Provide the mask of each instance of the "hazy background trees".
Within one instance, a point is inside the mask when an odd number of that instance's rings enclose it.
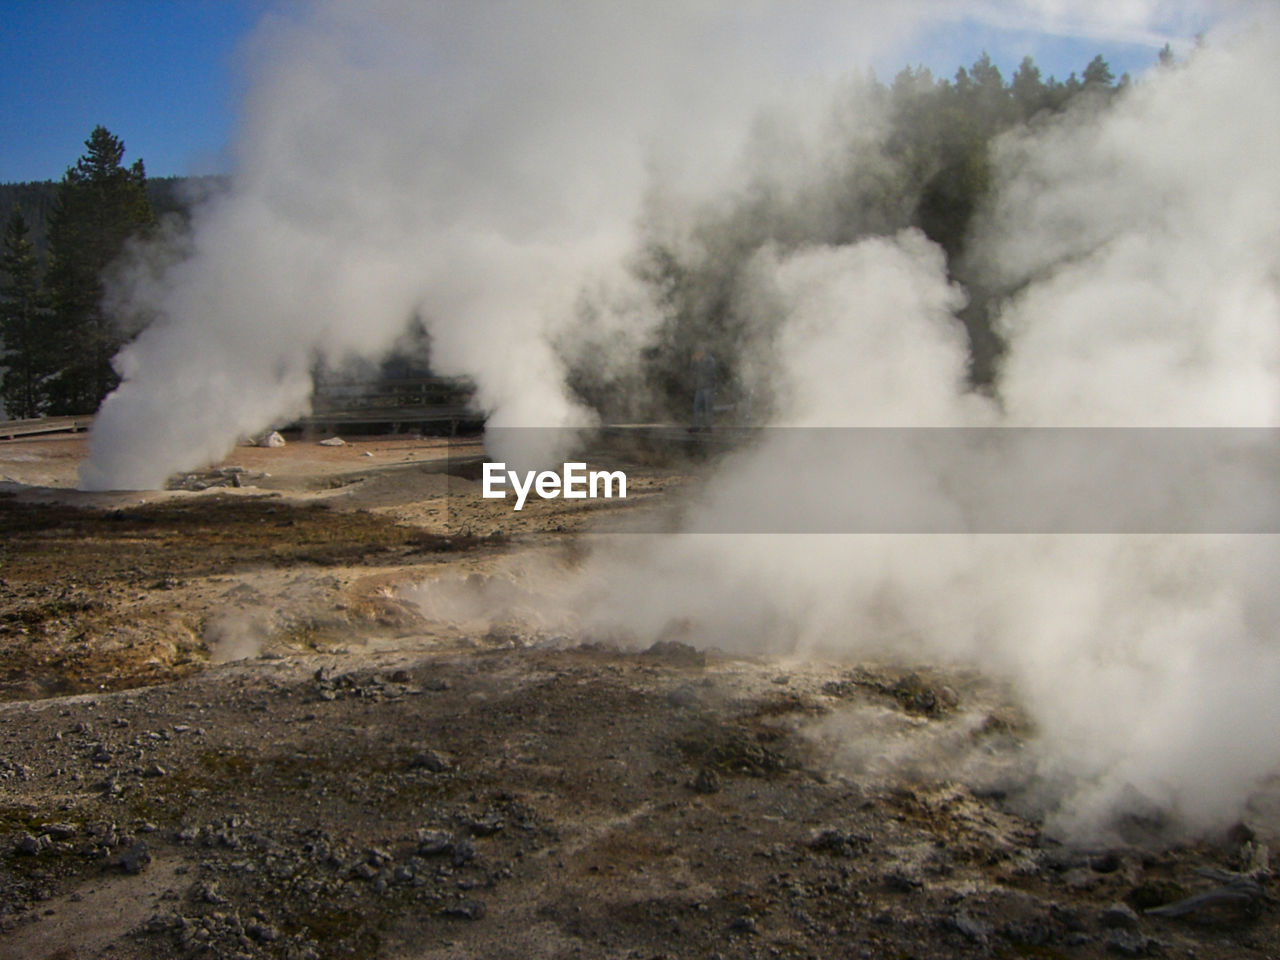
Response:
[[[976,218],[993,186],[990,153],[994,139],[1020,125],[1034,125],[1068,109],[1103,109],[1130,79],[1116,78],[1100,55],[1064,81],[1045,77],[1028,56],[1007,79],[985,53],[950,79],[937,78],[926,68],[904,68],[887,85],[869,77],[856,83],[856,97],[872,105],[879,119],[873,136],[853,122],[822,182],[797,191],[761,177],[730,203],[711,204],[693,213],[700,254],[695,256],[658,230],[643,231],[633,273],[650,290],[663,316],[642,347],[639,366],[617,376],[592,363],[590,325],[561,345],[573,391],[609,419],[616,416],[683,417],[691,391],[689,358],[696,342],[707,343],[720,361],[722,400],[742,399],[741,363],[747,349],[759,349],[732,299],[741,271],[754,252],[769,244],[783,251],[812,243],[840,244],[917,227],[945,251],[949,274],[970,296],[961,316],[970,342],[970,376],[976,385],[993,381],[1003,346],[990,321],[989,305],[1010,291],[984,290],[982,277],[966,262],[966,248]],[[188,218],[194,196],[216,190],[215,178],[148,180],[141,159],[125,166],[125,142],[99,125],[85,142],[85,152],[57,183],[0,184],[0,210],[13,210],[5,228],[0,286],[0,394],[9,417],[92,412],[119,381],[110,361],[128,337],[104,310],[104,283],[131,239],[149,234],[161,217]],[[1167,47],[1158,58],[1162,68],[1174,65]]]
[[[7,368],[0,384],[0,399],[9,415],[16,418],[38,417],[47,406],[47,384],[56,371],[51,352],[52,339],[49,335],[49,310],[40,282],[39,268],[29,228],[21,210],[15,206],[6,225],[0,264],[0,364]]]
[[[992,323],[992,305],[1014,291],[986,289],[984,277],[965,258],[972,230],[993,185],[991,152],[995,139],[1020,126],[1035,126],[1069,110],[1103,110],[1130,82],[1128,75],[1116,79],[1101,55],[1064,81],[1045,77],[1028,56],[1007,80],[986,53],[948,79],[935,77],[928,68],[904,68],[887,85],[873,79],[853,81],[850,97],[882,126],[869,133],[857,123],[832,123],[836,143],[800,184],[772,181],[767,173],[750,182],[732,200],[711,204],[693,215],[695,221],[675,242],[660,228],[649,231],[635,271],[652,291],[662,317],[644,348],[640,375],[628,370],[629,382],[621,384],[594,364],[589,308],[578,336],[565,339],[570,386],[581,399],[609,419],[643,417],[684,419],[692,392],[690,357],[696,343],[708,344],[719,360],[722,377],[716,401],[751,406],[756,417],[767,410],[770,398],[753,392],[743,373],[768,353],[768,332],[736,310],[734,299],[751,258],[764,248],[784,253],[811,244],[840,245],[916,227],[944,250],[950,279],[966,288],[969,303],[959,314],[969,342],[970,379],[977,387],[994,382],[1004,345]],[[1171,66],[1172,54],[1166,49],[1158,62]]]

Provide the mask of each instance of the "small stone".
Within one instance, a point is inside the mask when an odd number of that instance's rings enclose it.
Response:
[[[719,792],[722,788],[722,783],[717,773],[709,767],[704,767],[696,775],[691,785],[694,792],[701,794],[713,794]]]
[[[1100,856],[1092,858],[1089,863],[1091,869],[1098,873],[1106,874],[1116,872],[1122,864],[1120,857],[1115,852],[1109,852]]]
[[[120,855],[117,862],[118,866],[127,874],[138,874],[151,862],[152,858],[144,841],[139,841]]]
[[[1110,934],[1106,942],[1106,948],[1108,952],[1127,957],[1138,957],[1150,955],[1153,941],[1140,934],[1124,930],[1116,930]]]
[[[183,925],[183,919],[171,913],[158,913],[153,915],[146,921],[145,930],[149,933],[161,933],[175,929],[180,929]]]
[[[899,871],[892,871],[883,875],[883,882],[886,888],[893,892],[906,893],[921,889],[923,885],[922,880]]]
[[[1099,919],[1102,926],[1108,929],[1136,930],[1139,926],[1140,921],[1136,912],[1125,903],[1114,903],[1102,911]]]
[[[280,938],[280,933],[276,928],[268,924],[260,922],[251,922],[245,926],[245,932],[247,936],[259,942],[274,942]]]
[[[467,820],[465,825],[473,836],[484,837],[490,836],[502,831],[506,823],[498,816],[494,814],[488,814],[482,817]]]
[[[479,900],[466,899],[449,904],[443,908],[442,913],[447,916],[470,921],[477,921],[483,918],[486,912],[485,904]]]
[[[197,899],[202,902],[213,905],[222,905],[228,902],[226,898],[222,896],[215,881],[206,881],[197,888],[196,895]]]
[[[964,911],[951,918],[951,926],[969,940],[975,943],[986,943],[991,927],[986,923],[971,916]]]
[[[446,772],[452,768],[452,764],[447,756],[434,750],[427,750],[416,755],[411,763],[411,767],[425,769],[434,773]]]
[[[42,834],[38,836],[27,834],[20,838],[15,845],[16,852],[26,855],[36,855],[51,847],[51,841],[48,835]]]
[[[452,851],[452,839],[449,834],[442,831],[432,830],[419,830],[418,835],[418,853],[429,856],[443,854]]]
[[[643,652],[642,656],[676,666],[697,667],[704,667],[706,663],[706,654],[688,644],[679,641],[669,640],[656,642]]]
[[[736,932],[751,933],[756,933],[758,929],[757,921],[755,917],[750,915],[743,915],[735,918],[730,924],[730,929]]]
[[[474,844],[469,838],[462,838],[455,843],[453,849],[453,863],[455,867],[459,867],[476,858],[476,849]]]

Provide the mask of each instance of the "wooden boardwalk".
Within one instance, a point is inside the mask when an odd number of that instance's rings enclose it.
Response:
[[[72,416],[49,417],[30,419],[0,421],[0,440],[45,434],[82,432],[89,429],[94,419],[93,415],[78,415]]]

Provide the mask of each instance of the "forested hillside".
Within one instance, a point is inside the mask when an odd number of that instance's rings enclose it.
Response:
[[[30,230],[30,238],[39,261],[43,265],[47,260],[49,222],[57,201],[59,180],[10,183],[0,183],[0,211],[6,218],[16,206],[21,212]],[[218,176],[180,177],[147,178],[145,185],[150,206],[159,220],[170,215],[186,218],[190,216],[193,201],[225,187],[229,178]]]
[[[1117,79],[1100,55],[1064,81],[1045,77],[1029,56],[1007,80],[986,53],[945,80],[922,68],[905,68],[888,85],[873,78],[852,81],[848,99],[875,121],[836,126],[836,145],[818,177],[802,184],[780,183],[765,171],[731,202],[709,204],[686,214],[696,220],[697,253],[650,225],[643,228],[632,270],[662,306],[663,320],[642,348],[638,374],[632,368],[624,385],[593,365],[589,325],[560,349],[576,395],[607,417],[637,414],[636,397],[643,396],[644,415],[657,416],[682,407],[691,392],[689,358],[697,344],[707,344],[722,365],[725,399],[744,389],[737,375],[745,350],[760,348],[733,305],[733,291],[746,261],[766,245],[784,251],[808,244],[843,244],[916,227],[945,252],[948,273],[969,295],[962,317],[969,338],[972,381],[993,380],[1002,345],[988,318],[988,303],[1009,291],[988,291],[966,260],[966,248],[976,217],[992,188],[992,144],[1018,126],[1035,126],[1071,110],[1105,110],[1130,82],[1127,76]],[[86,152],[59,181],[0,185],[0,213],[6,221],[0,279],[0,394],[9,417],[92,412],[118,381],[110,359],[137,329],[123,330],[104,309],[104,274],[131,238],[148,236],[165,220],[188,218],[197,199],[225,187],[221,177],[148,179],[141,160],[124,165],[124,142],[100,126],[85,141]],[[1160,69],[1175,68],[1167,46],[1160,57]],[[632,409],[620,409],[617,397],[631,397]]]
[[[693,213],[694,223],[673,239],[661,226],[650,229],[636,270],[659,299],[664,320],[646,347],[641,372],[624,385],[599,369],[588,315],[577,338],[565,344],[571,385],[580,399],[611,417],[681,416],[693,391],[690,355],[703,344],[718,358],[722,375],[717,397],[730,404],[748,401],[760,413],[770,402],[740,376],[750,357],[767,356],[769,332],[736,309],[735,296],[750,259],[763,248],[785,252],[814,244],[840,245],[916,227],[944,250],[950,279],[965,288],[968,302],[961,313],[969,343],[970,377],[975,385],[991,384],[996,375],[1003,345],[991,322],[990,305],[1012,291],[991,289],[965,257],[972,228],[993,186],[992,149],[996,139],[1017,129],[1050,124],[1069,111],[1104,111],[1132,83],[1128,75],[1117,78],[1100,55],[1064,81],[1045,76],[1028,56],[1007,80],[986,54],[948,79],[936,77],[926,68],[905,68],[888,85],[873,78],[851,81],[846,96],[854,122],[834,110],[822,152],[798,177],[785,165],[790,181],[768,164],[738,192]],[[644,397],[648,410],[618,409],[619,398]],[[1158,58],[1159,70],[1177,67],[1167,45]],[[786,149],[768,141],[766,134],[761,153]]]

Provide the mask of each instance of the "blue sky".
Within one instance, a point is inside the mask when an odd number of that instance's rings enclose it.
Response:
[[[83,143],[94,126],[101,123],[126,142],[128,162],[142,156],[152,177],[226,171],[243,81],[236,49],[271,4],[270,0],[0,0],[0,90],[4,91],[0,106],[0,182],[59,178],[83,151]],[[1062,79],[1101,52],[1117,76],[1127,70],[1136,75],[1153,63],[1158,42],[1167,37],[1184,50],[1195,31],[1210,26],[1206,16],[1184,17],[1164,31],[1091,31],[1085,26],[1045,28],[1024,18],[1000,16],[1001,3],[987,3],[978,17],[941,19],[919,31],[905,51],[894,49],[873,65],[885,81],[906,64],[924,64],[947,78],[987,50],[1008,77],[1026,52],[1034,56],[1044,75]]]
[[[234,56],[237,44],[256,21],[264,4],[253,0],[0,0],[0,88],[4,94],[0,107],[0,182],[59,178],[83,151],[83,142],[98,123],[125,140],[127,163],[142,156],[152,177],[226,170],[225,149],[231,135],[239,91]]]

